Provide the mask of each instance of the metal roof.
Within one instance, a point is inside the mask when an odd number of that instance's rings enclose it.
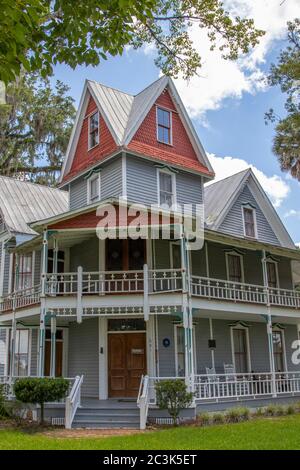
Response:
[[[10,232],[34,235],[37,233],[27,225],[35,221],[57,215],[68,210],[68,206],[69,196],[67,192],[57,189],[48,187],[41,185],[4,176],[0,176],[0,208],[6,227]]]

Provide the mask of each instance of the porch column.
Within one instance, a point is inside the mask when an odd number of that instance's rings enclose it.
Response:
[[[43,233],[42,257],[41,262],[41,284],[42,282],[41,289],[41,296],[45,298],[46,290],[46,276],[48,268],[48,232],[47,228],[44,228]]]
[[[58,240],[59,239],[55,238],[53,240],[53,267],[52,271],[54,275],[55,274],[57,273],[58,265]]]
[[[44,376],[44,372],[45,350],[45,329],[46,313],[46,309],[45,309],[43,300],[42,298],[41,307],[40,319],[39,336],[39,348],[38,369],[38,374],[39,378]]]
[[[272,377],[272,393],[275,398],[277,396],[276,389],[276,382],[275,369],[274,354],[273,341],[272,322],[272,318],[270,314],[268,314],[267,317],[267,331],[268,339],[269,355],[270,369]]]
[[[213,328],[213,322],[212,318],[209,318],[210,337],[210,340],[212,340],[214,339]],[[214,348],[210,348],[211,350],[211,360],[212,368],[215,369],[215,353]]]
[[[16,335],[17,323],[15,317],[15,313],[14,311],[13,316],[12,325],[10,343],[10,366],[9,375],[11,379],[14,375],[15,365],[15,353]]]
[[[57,325],[56,316],[57,315],[53,314],[51,316],[51,347],[50,366],[50,376],[55,378],[56,374],[56,329]]]

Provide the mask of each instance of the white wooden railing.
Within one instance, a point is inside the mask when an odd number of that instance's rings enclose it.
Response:
[[[137,400],[137,404],[140,410],[140,429],[143,430],[146,428],[148,414],[149,404],[149,377],[147,374],[146,376],[142,376],[141,379],[138,396]]]
[[[224,375],[225,374],[199,375],[195,375],[194,379],[195,395],[195,399],[200,401],[205,400],[217,401],[229,399],[234,399],[238,400],[243,398],[252,397],[254,398],[263,396],[290,395],[300,395],[300,372],[285,372],[273,374],[269,372],[263,373],[232,374]]]
[[[14,292],[4,297],[3,298],[0,304],[0,312],[3,312],[12,310],[22,308],[36,304],[40,303],[41,285],[37,285],[32,287],[17,291]]]
[[[81,388],[83,381],[84,376],[82,375],[80,376],[76,376],[73,385],[69,394],[66,399],[65,406],[65,425],[66,429],[71,429],[73,420],[75,415],[78,408],[81,404]]]

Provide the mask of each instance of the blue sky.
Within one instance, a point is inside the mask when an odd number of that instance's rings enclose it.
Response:
[[[179,78],[175,83],[189,112],[204,147],[210,158],[218,179],[234,173],[250,165],[254,168],[258,178],[266,190],[295,242],[300,242],[300,183],[281,172],[277,161],[271,150],[274,131],[272,126],[266,126],[264,122],[264,113],[272,106],[279,114],[284,115],[283,105],[284,101],[279,89],[269,88],[265,85],[264,78],[271,63],[275,61],[281,48],[285,46],[284,38],[286,21],[300,15],[300,0],[287,0],[282,6],[280,0],[226,0],[229,6],[234,5],[240,14],[244,11],[254,17],[257,25],[268,31],[258,48],[237,63],[225,63],[217,52],[210,53],[205,36],[197,31],[192,31],[196,46],[199,42],[199,50],[205,60],[200,77],[196,77],[188,84]],[[59,79],[70,86],[70,92],[78,105],[85,78],[92,79],[133,94],[137,93],[159,76],[159,71],[154,65],[153,60],[155,52],[151,46],[139,51],[128,50],[123,57],[112,58],[96,67],[79,67],[73,70],[61,65],[56,67],[54,79]]]

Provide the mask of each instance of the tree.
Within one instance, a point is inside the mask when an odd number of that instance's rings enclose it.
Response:
[[[65,0],[0,0],[0,80],[7,83],[19,75],[22,67],[29,71],[41,71],[43,76],[50,75],[54,64],[64,63],[74,68],[79,64],[96,65],[110,56],[121,55],[128,44],[137,49],[151,41],[155,44],[157,51],[156,63],[165,74],[177,76],[180,71],[186,77],[193,76],[201,65],[201,57],[194,47],[189,32],[189,27],[196,24],[207,32],[212,48],[219,47],[225,58],[236,59],[239,53],[246,53],[251,47],[256,45],[263,31],[255,29],[253,19],[234,18],[223,9],[221,0],[87,0],[83,1]]]
[[[271,122],[276,123],[273,145],[273,152],[277,157],[281,167],[282,171],[290,172],[291,175],[300,181],[300,20],[298,19],[288,23],[288,40],[289,44],[286,49],[280,53],[277,64],[272,64],[268,80],[271,86],[279,85],[281,90],[287,97],[285,103],[286,117],[279,117],[272,108],[265,114],[266,123]]]
[[[63,158],[68,142],[75,114],[73,99],[67,95],[69,88],[58,80],[52,89],[49,79],[43,79],[35,74],[23,74],[8,86],[6,92],[6,104],[0,104],[0,173],[4,175],[19,177],[29,180],[47,184],[54,184],[58,173],[60,171]]]
[[[187,387],[184,380],[178,379],[169,379],[160,381],[155,384],[157,403],[160,409],[167,410],[172,419],[174,427],[178,424],[179,415],[181,410],[188,408],[192,404],[193,400],[193,393],[187,391]]]
[[[25,404],[39,404],[41,409],[40,423],[44,425],[44,407],[45,403],[58,401],[66,397],[69,386],[69,380],[62,378],[21,378],[16,380],[14,387],[14,392],[17,400]]]

